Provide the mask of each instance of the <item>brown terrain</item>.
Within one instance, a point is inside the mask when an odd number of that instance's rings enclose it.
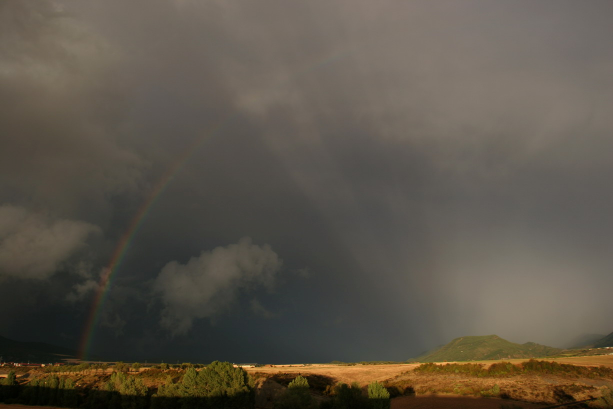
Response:
[[[0,409],[39,409],[42,407],[40,406],[33,406],[17,404],[4,404],[0,403]],[[44,406],[44,408],[51,409],[66,409],[64,408],[52,407],[48,406]]]
[[[476,398],[450,395],[448,396],[438,396],[398,397],[391,400],[391,409],[435,409],[439,408],[454,409],[500,409],[501,405],[508,402],[500,399],[488,398]],[[535,409],[545,407],[542,405],[520,402],[513,402],[513,404],[526,409]]]
[[[452,373],[417,373],[412,370],[421,364],[351,365],[316,364],[312,365],[276,365],[271,367],[245,368],[257,381],[256,408],[271,408],[275,397],[282,393],[289,382],[299,375],[305,376],[319,401],[338,383],[352,384],[356,382],[363,387],[374,381],[379,381],[398,394],[392,400],[392,409],[426,408],[453,408],[500,409],[502,405],[513,405],[527,409],[540,408],[558,403],[565,399],[580,400],[600,396],[605,387],[613,387],[613,378],[580,378],[561,375],[521,375],[506,377],[481,377]],[[548,361],[584,366],[613,368],[613,355],[557,358]],[[109,373],[90,373],[70,375],[80,387],[96,387],[110,377]],[[155,388],[160,381],[160,370],[141,370],[141,376],[148,387]],[[0,409],[20,409],[35,408],[29,406],[0,404]],[[164,372],[164,377],[169,375],[178,379],[182,372],[170,370]],[[18,378],[26,379],[32,376],[19,367]],[[504,360],[516,364],[527,361],[524,359]],[[497,361],[477,361],[486,367]]]
[[[346,366],[348,365],[317,364],[304,366],[302,365],[276,365],[272,367],[244,368],[250,373],[276,374],[279,373],[299,375],[314,374],[329,376],[337,381],[349,384],[356,382],[362,386],[374,381],[378,381],[382,382],[403,373],[411,370],[420,365],[416,362],[411,364],[362,365]],[[599,356],[575,357],[543,359],[548,361],[583,366],[605,366],[613,369],[613,355],[603,355]],[[486,361],[473,361],[470,363],[480,363],[488,366],[496,362],[502,362],[497,360],[490,360]],[[527,359],[509,359],[503,361],[515,364],[527,361]]]
[[[613,379],[593,379],[571,378],[561,375],[523,375],[501,378],[480,378],[462,374],[436,373],[416,373],[411,370],[421,364],[358,365],[354,366],[324,364],[307,366],[295,365],[282,365],[260,368],[245,368],[255,377],[265,377],[272,381],[277,388],[299,375],[306,376],[312,386],[322,388],[317,382],[334,384],[340,382],[349,384],[356,382],[363,387],[373,381],[379,381],[390,387],[396,386],[401,392],[410,386],[414,396],[399,396],[392,399],[392,409],[421,408],[425,409],[444,408],[455,408],[498,409],[503,405],[514,405],[528,409],[539,408],[559,403],[567,399],[581,400],[599,396],[604,387],[613,387]],[[603,366],[613,369],[613,355],[558,358],[545,360],[574,365],[596,367]],[[487,396],[493,388],[498,388],[505,399]],[[271,388],[273,384],[269,382],[259,382],[260,389]],[[526,359],[503,360],[515,364],[527,361]],[[480,361],[486,367],[499,361]]]
[[[357,365],[353,366],[326,364],[316,364],[307,366],[297,365],[276,365],[272,367],[245,368],[247,372],[253,374],[258,373],[267,375],[280,373],[298,376],[300,374],[304,376],[309,374],[322,375],[334,379],[335,381],[350,384],[356,381],[360,386],[364,386],[374,381],[382,382],[419,366],[419,364],[400,364],[378,365]]]

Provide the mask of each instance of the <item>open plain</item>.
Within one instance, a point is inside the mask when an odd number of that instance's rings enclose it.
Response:
[[[350,384],[356,381],[360,386],[364,386],[374,381],[382,382],[386,380],[411,370],[420,365],[418,364],[395,364],[373,365],[345,365],[323,364],[316,364],[312,365],[276,365],[272,367],[244,368],[252,375],[259,373],[270,375],[279,373],[301,375],[305,376],[309,374],[320,375],[334,379],[335,381]]]
[[[391,394],[391,409],[415,409],[454,408],[499,409],[505,406],[516,408],[535,409],[557,404],[599,397],[610,392],[613,387],[613,355],[551,358],[537,360],[519,359],[420,364],[416,363],[372,364],[312,364],[272,365],[244,368],[255,381],[255,409],[274,409],[276,400],[284,393],[289,383],[300,374],[308,380],[311,395],[319,402],[328,400],[338,384],[356,384],[364,391],[369,384],[376,381],[382,383]],[[149,394],[154,394],[168,378],[178,383],[185,373],[185,368],[162,369],[158,368],[140,368],[128,373],[140,379]],[[101,370],[91,368],[86,370],[58,372],[57,375],[71,378],[75,385],[86,390],[101,389],[111,378],[112,368]],[[20,384],[27,385],[35,378],[43,379],[49,375],[44,369],[14,368]],[[0,404],[0,409],[32,409],[36,406],[12,405]],[[603,407],[593,402],[590,407]],[[561,366],[554,363],[573,365]],[[1,373],[9,368],[2,368]]]
[[[311,374],[321,375],[333,378],[337,381],[349,384],[356,382],[362,386],[374,381],[382,382],[418,367],[419,363],[404,364],[403,362],[396,364],[368,365],[357,364],[353,365],[316,364],[310,365],[276,365],[269,367],[245,368],[249,374],[261,373],[268,374],[300,374],[304,375]],[[547,358],[543,360],[567,364],[593,367],[604,366],[613,369],[613,355],[601,355],[597,356],[572,357],[554,358]],[[509,359],[505,360],[472,361],[469,363],[475,363],[482,364],[486,367],[498,362],[509,362],[514,364],[518,364],[528,361],[527,359]],[[454,362],[460,364],[469,362]]]
[[[312,365],[278,365],[270,367],[246,368],[249,373],[256,378],[264,376],[281,383],[300,375],[316,382],[323,380],[331,384],[342,383],[350,384],[355,382],[364,387],[374,381],[379,381],[391,390],[396,390],[399,395],[392,398],[392,409],[430,408],[466,408],[499,409],[503,404],[526,408],[538,408],[573,400],[581,400],[599,396],[608,387],[613,387],[613,379],[563,374],[522,374],[500,377],[483,377],[460,373],[421,373],[413,370],[421,365],[417,363],[405,364],[365,365],[361,364],[351,365],[318,364]],[[600,367],[613,368],[613,355],[608,355],[594,356],[552,358],[542,359],[542,361],[596,368]],[[512,359],[506,360],[474,361],[470,364],[480,364],[486,369],[495,363],[506,362],[518,365],[528,361],[528,359]],[[461,366],[468,362],[456,362]]]

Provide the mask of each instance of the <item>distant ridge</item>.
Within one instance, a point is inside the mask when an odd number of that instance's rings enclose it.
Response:
[[[573,342],[568,344],[568,349],[582,349],[591,347],[597,342],[606,337],[602,334],[585,334],[575,338]]]
[[[510,342],[495,335],[488,335],[486,336],[469,336],[457,338],[445,345],[425,355],[415,358],[416,361],[423,362],[468,361],[498,359],[527,358],[543,357],[560,353],[561,349],[546,346],[531,342],[520,344]]]
[[[609,347],[613,347],[613,332],[603,338],[594,343],[593,347],[598,348]]]
[[[74,350],[40,342],[23,342],[13,340],[0,336],[0,355],[4,362],[21,362],[44,363],[53,363],[76,358],[78,353]]]

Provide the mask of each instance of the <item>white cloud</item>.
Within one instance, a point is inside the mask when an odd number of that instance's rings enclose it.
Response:
[[[91,234],[99,232],[99,228],[91,224],[80,221],[61,219],[54,219],[48,216],[31,212],[21,207],[3,204],[0,208],[0,275],[34,279],[44,279],[53,275],[62,262],[68,259],[84,246],[87,239]]]
[[[273,285],[275,276],[281,267],[282,261],[269,245],[260,246],[253,244],[250,238],[244,237],[236,244],[232,244],[225,247],[218,247],[211,251],[203,251],[199,257],[193,257],[185,265],[173,260],[164,266],[154,284],[154,290],[161,295],[164,306],[160,325],[176,334],[184,334],[192,327],[194,319],[213,317],[232,304],[240,290],[247,290],[256,286],[264,286],[269,288]]]

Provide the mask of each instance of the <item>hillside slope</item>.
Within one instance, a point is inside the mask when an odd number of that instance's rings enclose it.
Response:
[[[0,355],[4,362],[26,362],[49,363],[59,362],[65,359],[76,358],[77,352],[69,349],[49,344],[38,342],[23,342],[13,340],[0,336]]]
[[[555,348],[546,346],[530,342],[523,344],[517,344],[503,339],[495,335],[489,335],[487,336],[470,336],[457,338],[440,348],[426,355],[421,356],[415,359],[420,362],[468,361],[477,360],[525,358],[541,357],[558,354],[562,350]]]
[[[568,349],[581,349],[593,346],[597,342],[606,337],[602,334],[584,334],[579,336],[567,345]]]
[[[597,348],[609,347],[613,347],[613,332],[603,338],[594,343],[594,347]]]

